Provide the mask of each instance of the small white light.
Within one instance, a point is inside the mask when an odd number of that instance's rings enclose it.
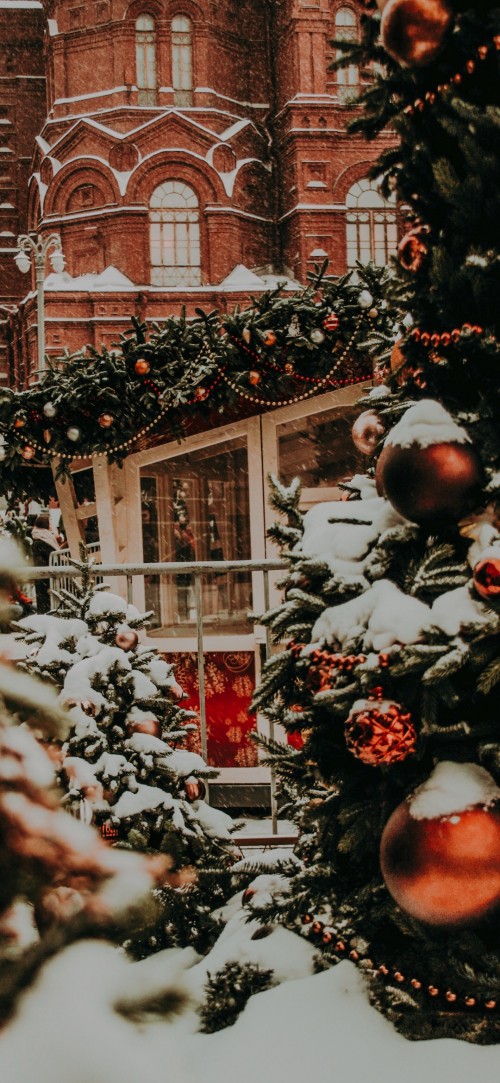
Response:
[[[65,265],[65,259],[63,253],[59,250],[54,250],[50,255],[50,259],[53,269],[55,273],[62,273],[64,269]]]
[[[31,261],[28,255],[23,251],[19,251],[14,258],[18,268],[22,273],[27,273],[30,269],[31,265]]]

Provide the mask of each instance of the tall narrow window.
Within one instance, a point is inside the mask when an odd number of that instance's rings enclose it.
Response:
[[[390,256],[396,254],[397,244],[397,230],[395,197],[391,197],[390,201],[385,200],[376,184],[366,179],[362,179],[351,187],[346,197],[346,221],[347,263],[349,268],[355,267],[357,261],[364,263],[372,261],[378,266],[385,266]]]
[[[182,181],[170,180],[161,184],[152,194],[149,213],[150,227],[151,281],[153,285],[168,287],[201,285],[200,250],[200,233],[198,200],[195,192]]]
[[[355,12],[350,7],[339,7],[335,14],[335,39],[351,42],[357,40],[357,28]],[[339,100],[346,103],[353,94],[353,89],[358,85],[358,69],[356,65],[351,64],[337,71],[337,84]],[[341,57],[342,53],[338,51],[337,58]]]
[[[136,76],[138,91],[138,100],[140,105],[155,105],[157,100],[156,53],[156,29],[154,19],[149,15],[142,15],[137,18],[135,26],[136,36]]]
[[[172,83],[174,91],[174,103],[181,106],[188,106],[192,104],[193,94],[193,61],[192,28],[191,20],[187,16],[179,15],[173,18],[171,23],[172,39]]]

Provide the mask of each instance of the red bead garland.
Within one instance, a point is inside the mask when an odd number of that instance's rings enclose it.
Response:
[[[458,71],[451,76],[448,82],[436,85],[433,90],[426,91],[422,96],[415,99],[413,103],[404,107],[403,111],[406,115],[411,116],[418,112],[423,112],[425,108],[433,106],[437,99],[454,87],[460,85],[464,78],[473,74],[476,69],[477,61],[483,62],[491,51],[500,49],[500,36],[495,36],[491,44],[484,44],[477,47],[475,57],[467,60],[462,71]]]

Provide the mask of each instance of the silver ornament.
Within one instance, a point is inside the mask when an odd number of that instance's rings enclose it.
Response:
[[[48,418],[54,418],[57,413],[57,408],[55,404],[51,402],[46,402],[43,407],[43,411],[44,415]]]
[[[314,344],[319,345],[323,343],[325,339],[325,334],[319,329],[313,329],[310,334],[310,339]]]
[[[373,297],[367,288],[360,291],[358,299],[359,306],[364,309],[370,308],[373,304]]]
[[[80,429],[76,426],[70,426],[67,431],[67,437],[71,442],[76,442],[81,438],[81,433]]]

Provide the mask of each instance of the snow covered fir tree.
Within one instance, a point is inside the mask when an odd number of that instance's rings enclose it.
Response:
[[[72,818],[60,805],[55,767],[40,738],[48,745],[65,740],[70,722],[51,687],[18,670],[3,657],[0,665],[0,867],[2,871],[0,893],[0,1017],[2,1024],[13,1016],[22,997],[36,979],[42,966],[67,946],[80,939],[123,936],[136,926],[142,927],[151,908],[151,889],[170,880],[173,863],[169,856],[152,858],[111,849],[92,826]],[[17,572],[22,572],[23,556],[12,542],[0,541],[0,613],[10,605],[10,596],[17,583]],[[174,1004],[174,989],[167,991],[168,981],[163,983],[163,1009],[157,987],[153,997],[158,1011],[167,1013]],[[147,1010],[153,991],[144,996],[144,990],[133,996],[136,1011]]]
[[[197,731],[195,715],[182,707],[183,691],[175,679],[173,668],[155,649],[141,643],[137,632],[147,624],[148,614],[140,614],[136,607],[96,583],[87,562],[81,562],[81,580],[74,580],[74,591],[55,591],[56,606],[53,612],[25,617],[15,627],[24,646],[23,668],[56,686],[60,702],[68,712],[72,727],[64,743],[52,751],[59,764],[59,780],[64,791],[63,806],[84,821],[98,825],[103,837],[117,847],[170,855],[179,880],[155,891],[160,913],[152,926],[147,924],[126,944],[134,955],[143,956],[167,946],[191,943],[203,949],[212,930],[211,911],[225,900],[230,889],[230,868],[234,861],[234,849],[231,844],[232,818],[206,803],[206,781],[217,774],[189,745]]]
[[[394,293],[406,317],[406,330],[388,353],[386,386],[376,387],[361,404],[352,439],[366,456],[366,472],[346,484],[346,501],[322,504],[301,516],[298,487],[275,489],[276,507],[288,517],[275,531],[290,562],[283,605],[266,617],[277,641],[286,645],[268,664],[254,703],[293,735],[292,746],[271,746],[269,753],[299,825],[302,868],[292,877],[286,902],[269,908],[267,918],[283,920],[316,944],[323,966],[349,958],[366,973],[370,999],[411,1039],[452,1036],[483,1044],[500,1041],[499,843],[500,839],[500,735],[498,714],[500,670],[500,393],[498,389],[500,252],[499,78],[500,10],[495,4],[420,0],[391,0],[365,13],[363,45],[346,46],[348,60],[372,69],[361,116],[354,126],[370,136],[389,125],[399,132],[399,146],[387,152],[376,168],[386,189],[395,190],[408,217],[408,229],[400,244]]]

